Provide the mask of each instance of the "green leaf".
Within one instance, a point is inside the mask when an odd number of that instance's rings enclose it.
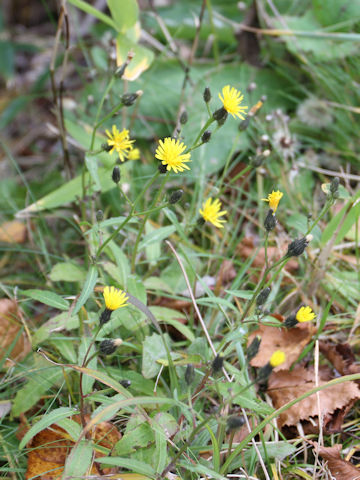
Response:
[[[157,362],[158,359],[163,358],[167,358],[167,354],[166,349],[164,345],[163,340],[160,335],[154,333],[153,335],[149,336],[144,340],[143,344],[142,367],[142,372],[143,376],[147,379],[155,377],[159,371],[161,367]]]
[[[40,343],[47,339],[54,331],[67,330],[69,331],[78,328],[79,324],[79,319],[78,315],[69,316],[69,312],[64,312],[54,317],[49,320],[39,328],[37,329],[35,333],[32,337],[32,345],[35,346]]]
[[[147,304],[147,298],[145,286],[139,278],[135,276],[130,276],[129,278],[128,276],[128,281],[127,292],[134,296],[137,299],[145,305]]]
[[[61,297],[61,296],[51,291],[34,289],[29,289],[31,290],[21,291],[23,295],[50,306],[62,310],[69,310],[69,302]]]
[[[176,227],[174,226],[164,226],[166,227],[161,227],[147,234],[139,244],[138,250],[140,250],[145,247],[147,247],[155,243],[160,244],[163,240],[167,238],[176,231]]]
[[[56,422],[58,426],[59,426],[65,430],[71,437],[74,442],[76,442],[80,436],[81,435],[82,427],[76,422],[68,418],[65,418],[61,420]]]
[[[103,464],[109,465],[113,465],[127,469],[134,473],[142,474],[150,477],[155,479],[156,474],[155,470],[148,464],[136,460],[120,457],[103,457],[95,459],[96,462]]]
[[[178,311],[173,309],[168,308],[159,306],[153,306],[149,308],[160,324],[162,322],[172,326],[185,336],[189,341],[193,342],[196,339],[191,329],[179,321],[180,318],[186,320],[186,316]]]
[[[118,31],[125,33],[129,28],[133,27],[138,19],[139,9],[136,0],[107,0],[108,7],[111,13],[112,18],[114,21],[115,26]]]
[[[97,191],[101,191],[101,185],[98,173],[98,165],[96,156],[92,155],[85,154],[85,164],[90,175],[94,183],[94,190]]]
[[[358,1],[350,0],[345,0],[341,1],[337,0],[326,0],[326,3],[322,0],[313,0],[313,11],[317,19],[322,25],[327,26],[335,25],[339,23],[351,21],[356,22],[360,21],[360,4]]]
[[[77,265],[73,263],[69,262],[61,262],[63,263],[58,263],[54,265],[49,275],[50,279],[55,282],[56,281],[79,282],[83,282],[86,276],[86,271]]]
[[[45,393],[57,382],[63,378],[63,371],[58,367],[49,367],[42,369],[41,373],[34,373],[30,380],[26,384],[26,385],[18,390],[13,403],[12,412],[14,416],[18,416],[22,413],[27,411],[36,404]]]
[[[78,313],[81,308],[85,303],[93,292],[98,277],[98,273],[97,269],[95,265],[91,265],[89,268],[83,288],[78,300],[74,308],[73,313],[74,314]]]
[[[36,435],[41,431],[63,419],[78,413],[76,409],[72,408],[65,407],[61,407],[51,411],[51,412],[43,416],[41,420],[36,423],[30,428],[22,439],[19,445],[20,450]]]
[[[73,339],[65,336],[58,333],[51,337],[50,342],[60,353],[67,361],[71,363],[76,363],[77,357],[74,346]]]
[[[161,254],[161,248],[159,242],[151,243],[151,244],[145,247],[146,257],[148,261],[150,266],[152,266],[156,265],[156,261],[160,258]],[[147,221],[145,227],[146,236],[147,236],[157,230],[156,227],[153,226],[150,221]]]
[[[82,477],[80,478],[84,478],[85,472],[86,474],[91,465],[93,449],[91,441],[86,439],[81,439],[79,443],[74,446],[66,459],[64,470],[62,478],[73,478],[71,479]]]
[[[69,0],[69,3],[73,4],[74,6],[91,15],[97,18],[104,23],[108,25],[116,30],[116,28],[115,24],[111,18],[98,10],[87,2],[82,0]]]

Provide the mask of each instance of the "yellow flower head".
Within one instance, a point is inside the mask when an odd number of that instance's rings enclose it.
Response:
[[[296,316],[296,320],[301,323],[311,321],[316,317],[316,314],[312,311],[311,307],[307,306],[306,307],[302,307],[297,311]]]
[[[128,160],[138,160],[140,157],[140,150],[137,148],[133,148],[128,154]]]
[[[112,127],[112,133],[109,132],[109,130],[106,130],[106,134],[109,138],[107,140],[109,147],[113,147],[109,151],[110,155],[115,151],[118,153],[120,161],[123,162],[133,148],[132,144],[133,144],[135,140],[130,140],[129,133],[128,129],[124,129],[120,132],[114,124]]]
[[[272,355],[269,362],[272,368],[273,367],[274,368],[284,363],[286,359],[285,353],[283,351],[279,350],[276,350]]]
[[[219,218],[227,213],[227,211],[220,211],[221,207],[221,202],[216,198],[213,202],[211,197],[203,203],[202,207],[199,211],[205,221],[209,221],[215,226],[219,228],[223,228],[222,224],[227,221]]]
[[[168,137],[163,140],[159,140],[159,145],[155,153],[155,157],[161,161],[163,165],[166,165],[169,172],[172,169],[175,173],[184,171],[184,169],[191,170],[185,163],[190,161],[190,153],[182,153],[187,148],[183,143],[170,137]]]
[[[223,104],[223,106],[227,112],[231,114],[234,118],[238,117],[243,120],[245,119],[243,115],[244,114],[246,115],[248,107],[240,105],[244,98],[240,91],[237,90],[233,87],[227,86],[223,87],[222,91],[222,95],[219,93],[219,97]]]
[[[103,294],[105,302],[106,309],[113,311],[119,308],[123,307],[127,305],[126,302],[128,298],[124,292],[113,287],[106,286],[104,289]]]
[[[276,191],[273,190],[271,194],[269,194],[267,199],[261,199],[264,201],[269,202],[269,208],[273,210],[273,214],[276,212],[278,205],[280,201],[283,196],[283,194],[280,190]]]

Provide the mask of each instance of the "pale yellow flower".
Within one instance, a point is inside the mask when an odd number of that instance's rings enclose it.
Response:
[[[182,154],[186,150],[186,146],[180,141],[170,137],[168,137],[163,140],[159,140],[159,145],[155,153],[155,157],[160,160],[163,165],[166,165],[167,171],[173,170],[175,173],[184,171],[184,169],[190,170],[189,166],[185,163],[190,161],[190,153]]]
[[[222,96],[219,92],[219,97],[223,104],[223,106],[227,112],[231,114],[234,118],[238,117],[243,120],[246,118],[242,115],[246,115],[248,106],[240,106],[244,98],[240,91],[237,90],[233,87],[227,86],[223,87],[222,92]]]
[[[223,228],[222,224],[227,221],[219,218],[228,213],[226,211],[220,211],[221,207],[221,202],[216,198],[213,202],[211,197],[203,203],[202,207],[199,211],[205,221],[208,221],[218,228]]]

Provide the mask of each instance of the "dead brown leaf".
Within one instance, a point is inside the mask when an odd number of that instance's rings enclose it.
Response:
[[[326,447],[320,446],[315,442],[310,441],[310,442],[318,452],[318,454],[328,461],[328,467],[333,477],[337,480],[360,480],[360,470],[353,465],[349,462],[341,458],[340,453],[342,448],[342,444],[336,444],[331,447]]]
[[[350,345],[346,343],[342,344],[334,344],[330,342],[326,341],[319,341],[319,347],[321,352],[333,365],[338,372],[342,375],[346,375],[358,373],[360,372],[360,365],[356,364],[356,360],[353,352]]]
[[[268,393],[272,399],[275,408],[277,409],[315,387],[315,375],[313,367],[305,368],[298,364],[293,371],[284,371],[272,372],[269,378],[268,385]],[[347,382],[329,387],[319,392],[320,400],[321,414],[330,421],[333,413],[340,409],[343,409],[360,397],[360,390],[355,382]],[[279,416],[278,424],[280,428],[285,425],[295,425],[301,420],[308,420],[312,417],[317,417],[319,412],[316,394],[313,394],[293,406]],[[329,369],[325,367],[320,369],[319,374],[319,385],[323,385],[331,378]]]
[[[12,300],[3,298],[4,299],[0,299],[0,359],[2,359],[17,337],[22,326],[19,310],[16,302]],[[13,360],[18,361],[24,358],[29,352],[31,348],[28,338],[23,331],[19,336],[14,346],[7,356]]]
[[[11,221],[5,222],[0,225],[0,242],[4,242],[13,244],[14,243],[25,243],[27,236],[27,232],[26,225],[19,221],[13,220],[15,221]]]
[[[251,360],[250,364],[255,367],[261,367],[267,364],[271,356],[276,350],[280,350],[284,351],[286,358],[285,363],[275,368],[274,371],[287,370],[297,359],[304,348],[311,339],[316,330],[312,324],[308,323],[303,323],[291,329],[261,325],[260,328],[249,335],[248,346],[258,334],[261,338],[261,344],[257,355]]]
[[[70,453],[74,443],[63,429],[54,424],[36,435],[30,443],[31,449],[28,454],[28,466],[26,474],[26,479],[37,478],[40,480],[51,480],[60,479],[62,474],[67,457]],[[111,450],[122,435],[111,422],[100,422],[91,432],[91,437],[95,443]],[[117,472],[117,468],[103,468],[103,474],[111,474]],[[99,474],[98,468],[94,465],[91,471],[93,475]],[[96,452],[94,457],[100,457],[104,455],[102,452]],[[75,416],[71,419],[80,423],[79,416]]]

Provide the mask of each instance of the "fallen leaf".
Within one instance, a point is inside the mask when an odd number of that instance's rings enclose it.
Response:
[[[332,476],[337,480],[360,480],[360,470],[353,465],[348,461],[341,459],[340,453],[342,448],[342,444],[336,444],[331,447],[326,447],[320,446],[315,442],[309,441],[314,447],[318,452],[318,454],[324,458],[328,463],[328,467],[330,471]]]
[[[5,354],[10,360],[19,361],[25,357],[29,352],[31,348],[28,338],[24,332],[19,333],[22,327],[22,324],[20,320],[20,313],[16,302],[12,300],[3,298],[4,299],[0,299],[0,360],[2,360]],[[11,348],[12,343],[17,339],[15,345]],[[9,361],[7,361],[5,365],[9,365]]]
[[[65,430],[54,424],[40,432],[33,438],[28,446],[31,448],[28,454],[28,466],[26,474],[26,479],[36,478],[40,480],[55,480],[61,477],[67,457],[71,453],[71,448],[75,445]],[[95,446],[95,457],[102,457],[105,453],[96,451],[96,444],[111,450],[115,445],[117,441],[121,439],[121,434],[114,425],[109,422],[101,422],[92,429],[90,434]],[[117,468],[102,468],[103,474],[111,474],[117,472]],[[98,468],[94,465],[91,470],[91,474],[95,475],[99,474]],[[77,415],[71,418],[78,423],[80,423],[80,417]],[[90,417],[86,415],[86,420],[89,421]]]
[[[5,222],[0,225],[0,242],[4,242],[14,244],[25,243],[27,236],[27,232],[26,225],[19,221],[15,220],[11,221]]]
[[[292,371],[284,370],[272,373],[269,378],[268,385],[268,392],[273,402],[275,408],[277,409],[315,387],[315,374],[313,366],[306,368],[298,364]],[[355,382],[346,382],[341,384],[329,387],[319,392],[321,413],[325,417],[331,420],[331,415],[339,409],[343,409],[350,403],[360,397],[360,390]],[[313,394],[297,403],[284,412],[279,416],[278,423],[280,428],[285,425],[295,425],[302,420],[308,420],[312,417],[318,417],[319,412],[318,409],[317,394]],[[329,369],[321,367],[319,370],[319,386],[325,384],[331,377]]]
[[[346,343],[342,344],[334,344],[330,342],[326,341],[320,341],[319,346],[321,353],[332,363],[335,368],[341,375],[345,375],[352,374],[360,372],[360,365],[357,365],[355,357],[350,345]]]
[[[260,347],[256,356],[251,360],[250,364],[255,367],[261,367],[267,364],[272,355],[276,350],[280,350],[284,351],[286,358],[285,362],[281,365],[275,368],[274,371],[287,370],[297,359],[304,348],[311,339],[316,330],[314,326],[310,323],[304,323],[289,329],[287,328],[273,327],[265,325],[260,325],[260,328],[249,335],[248,346],[257,335],[261,337]]]

